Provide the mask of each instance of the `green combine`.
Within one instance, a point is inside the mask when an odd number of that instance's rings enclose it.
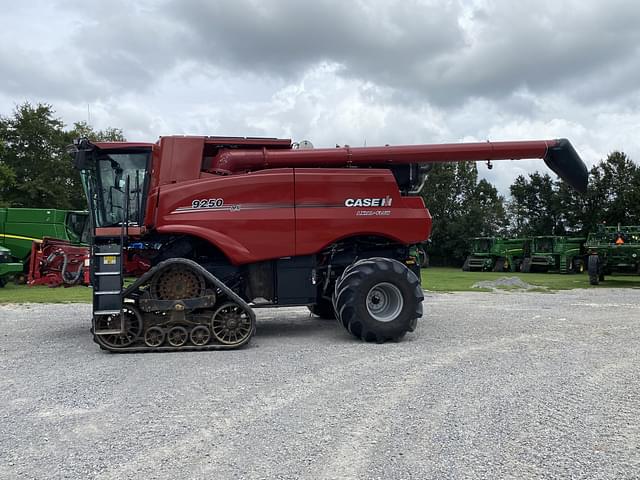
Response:
[[[23,266],[22,262],[17,262],[12,255],[10,250],[4,247],[0,247],[0,288],[5,286],[9,278],[17,274],[21,274],[23,271]]]
[[[519,271],[524,257],[524,253],[530,240],[526,238],[519,238],[507,239],[500,237],[476,237],[471,240],[471,253],[466,259],[461,270],[466,271],[478,270],[481,271],[497,271],[495,272],[509,271],[514,272]]]
[[[553,236],[536,236],[531,239],[531,250],[526,254],[522,264],[522,271],[526,273],[531,272],[543,272],[556,271],[562,273],[583,272],[585,263],[584,258],[584,243],[587,238],[579,237]]]
[[[73,243],[88,243],[88,213],[83,211],[72,211],[52,209],[12,208],[0,208],[0,246],[10,249],[14,256],[23,261],[27,260],[32,248],[32,242],[41,240],[45,237],[67,240]]]
[[[640,226],[611,226],[599,225],[596,231],[589,234],[585,246],[588,253],[588,269],[590,284],[595,285],[605,280],[605,276],[614,273],[640,274]]]

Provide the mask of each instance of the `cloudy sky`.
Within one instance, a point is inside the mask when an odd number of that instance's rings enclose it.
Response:
[[[274,136],[311,140],[316,146],[459,142],[466,141],[569,138],[590,166],[613,150],[623,150],[638,162],[640,154],[640,4],[627,0],[534,0],[440,0],[145,0],[129,1],[31,0],[3,5],[0,35],[0,114],[9,115],[18,102],[50,102],[66,123],[89,118],[95,128],[121,127],[129,140],[155,141],[159,135],[184,134]],[[482,166],[480,172],[496,184],[504,194],[517,174],[544,167],[541,161],[502,162],[489,172]]]

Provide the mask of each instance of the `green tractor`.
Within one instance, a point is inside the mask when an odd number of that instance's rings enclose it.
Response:
[[[466,259],[461,270],[466,271],[476,270],[485,271],[494,271],[498,272],[507,271],[515,272],[519,270],[524,257],[524,252],[530,240],[525,238],[519,238],[507,239],[500,237],[476,237],[471,240],[471,253]]]
[[[585,245],[588,255],[588,272],[591,285],[596,285],[605,279],[605,275],[610,275],[614,273],[640,274],[640,226],[611,226],[599,225],[596,231],[589,234]]]
[[[23,266],[22,262],[17,262],[12,255],[10,250],[6,248],[0,246],[0,288],[4,287],[8,281],[12,276],[22,274],[23,270]]]
[[[530,252],[527,253],[522,263],[522,272],[540,272],[557,271],[561,273],[579,273],[583,272],[585,268],[584,245],[586,238],[580,237],[552,236],[536,236],[531,239],[531,244]]]
[[[10,250],[14,257],[23,263],[23,272],[27,273],[29,266],[29,259],[34,241],[41,241],[44,237],[48,237],[68,241],[75,244],[88,243],[89,227],[88,212],[50,209],[12,208],[0,208],[0,245]]]

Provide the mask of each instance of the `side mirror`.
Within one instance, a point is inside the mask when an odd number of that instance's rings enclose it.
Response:
[[[87,138],[80,138],[73,141],[73,145],[69,147],[69,152],[73,159],[74,168],[81,170],[85,170],[91,168],[91,161],[93,158],[93,147]]]
[[[74,155],[73,164],[74,164],[74,168],[78,170],[85,170],[88,168],[87,161],[87,152],[84,150],[78,150],[72,155]]]

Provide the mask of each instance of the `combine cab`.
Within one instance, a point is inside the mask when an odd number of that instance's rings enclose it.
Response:
[[[528,239],[519,238],[513,239],[506,239],[499,237],[476,237],[471,240],[472,250],[471,254],[467,257],[462,268],[463,271],[491,271],[500,272],[509,271],[514,272],[519,271],[523,260],[524,253]]]
[[[561,273],[579,273],[583,272],[585,267],[584,246],[585,238],[560,236],[537,236],[532,238],[531,243],[531,252],[527,254],[522,264],[522,271],[526,273],[531,272],[538,272],[557,271]]]
[[[233,349],[247,344],[256,330],[255,308],[303,305],[320,317],[335,318],[351,335],[368,342],[396,341],[415,328],[423,310],[418,247],[429,238],[432,218],[419,195],[431,162],[543,158],[549,167],[581,191],[587,187],[587,169],[568,140],[315,149],[297,147],[286,138],[162,137],[157,143],[91,143],[85,139],[78,141],[73,152],[74,164],[80,170],[92,217],[93,336],[100,347],[115,352]],[[125,287],[123,277],[132,246],[142,246],[140,264],[137,280]]]
[[[588,255],[588,272],[591,285],[596,285],[605,280],[605,276],[614,273],[640,274],[640,226],[609,226],[599,225],[597,230],[589,235],[585,244]]]

